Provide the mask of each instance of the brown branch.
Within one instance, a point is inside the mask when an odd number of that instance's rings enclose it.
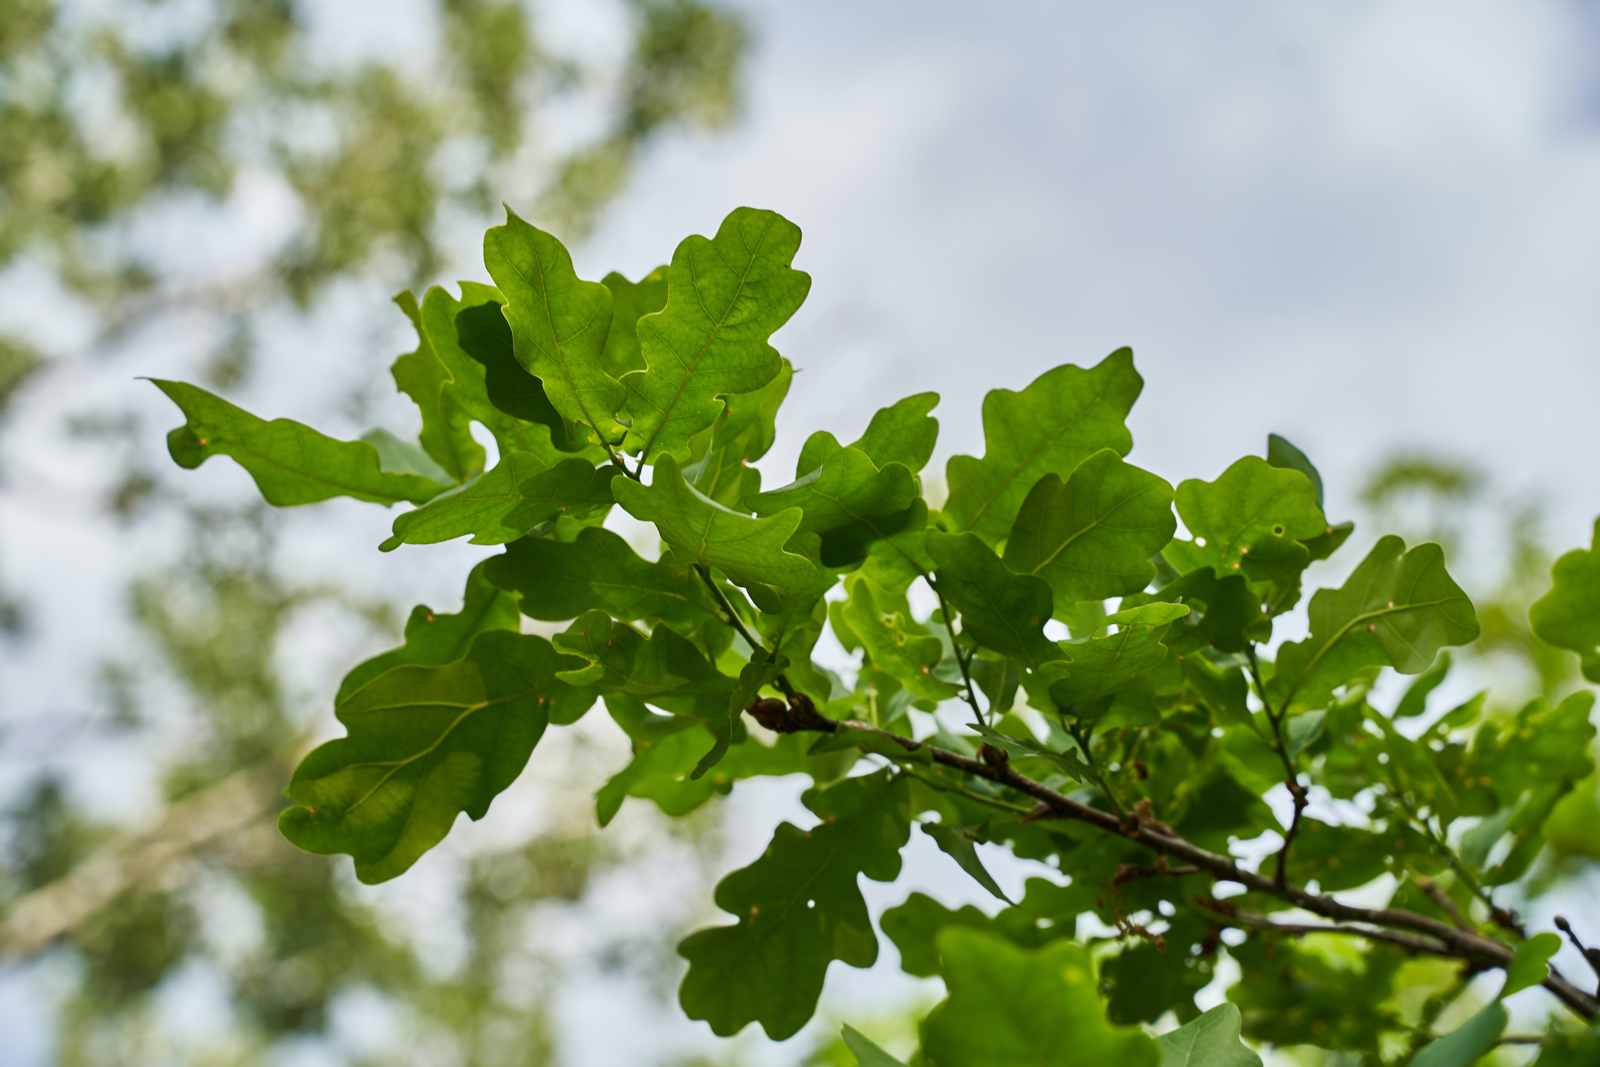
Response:
[[[910,752],[926,751],[931,761],[1011,788],[1045,805],[1053,817],[1081,822],[1128,839],[1162,856],[1178,859],[1222,881],[1230,881],[1333,921],[1402,929],[1437,940],[1449,956],[1485,966],[1504,968],[1513,959],[1513,951],[1499,942],[1404,909],[1356,907],[1289,883],[1281,885],[1261,874],[1241,868],[1234,860],[1196,846],[1141,811],[1125,818],[1085,805],[1015,771],[1002,753],[986,745],[979,751],[987,759],[977,760],[925,744],[858,721],[838,722],[816,712],[806,701],[809,724],[802,724],[799,715],[781,724],[784,733],[796,730],[834,731],[841,725],[882,735]],[[1579,1016],[1590,1021],[1600,1014],[1600,1002],[1552,972],[1542,984]]]
[[[1458,956],[1452,949],[1436,940],[1382,929],[1338,924],[1301,924],[1276,922],[1266,915],[1234,909],[1219,901],[1200,898],[1194,903],[1215,915],[1220,925],[1265,929],[1296,937],[1312,934],[1329,934],[1361,937],[1370,940],[1393,944],[1414,952],[1447,957]]]

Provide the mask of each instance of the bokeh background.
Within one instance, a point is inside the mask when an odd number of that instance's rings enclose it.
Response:
[[[764,470],[779,485],[811,430],[854,436],[886,399],[939,390],[943,456],[982,450],[981,393],[1131,344],[1148,386],[1132,418],[1136,462],[1172,480],[1211,477],[1279,431],[1321,466],[1332,517],[1443,539],[1490,626],[1464,687],[1491,679],[1505,702],[1570,683],[1570,665],[1531,644],[1523,624],[1555,553],[1587,543],[1600,489],[1600,4],[1592,0],[977,4],[952,0],[0,0],[0,1044],[0,1065],[786,1064],[834,1062],[837,1020],[876,1026],[890,1046],[939,986],[899,976],[891,945],[871,972],[834,968],[819,1022],[783,1046],[751,1033],[720,1043],[675,1008],[676,938],[712,917],[709,886],[760,851],[777,819],[796,816],[799,781],[750,783],[677,821],[634,799],[603,835],[594,826],[592,791],[627,760],[624,742],[600,720],[545,740],[520,784],[396,883],[361,888],[344,862],[296,854],[271,826],[287,770],[307,744],[332,732],[331,695],[345,669],[395,641],[411,604],[455,610],[475,549],[461,544],[376,553],[391,516],[345,500],[289,512],[262,508],[246,475],[223,460],[183,473],[166,459],[163,435],[180,417],[140,375],[198,380],[263,416],[299,418],[337,436],[417,427],[386,366],[414,343],[392,293],[484,274],[478,242],[503,202],[568,240],[583,276],[643,275],[740,203],[779,210],[802,226],[812,296],[775,342],[799,370]],[[1591,781],[1572,805],[1531,911],[1600,914],[1600,818]],[[867,886],[875,908],[921,887],[951,904],[987,899],[919,836],[898,887]]]

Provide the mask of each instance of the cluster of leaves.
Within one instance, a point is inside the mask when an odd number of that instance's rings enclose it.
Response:
[[[632,741],[633,759],[597,792],[602,824],[631,795],[681,815],[752,775],[810,774],[810,828],[781,824],[763,856],[720,882],[715,904],[734,919],[686,938],[682,1007],[724,1036],[757,1022],[773,1039],[793,1036],[813,1015],[831,962],[871,966],[880,946],[858,879],[893,882],[915,825],[1004,905],[992,915],[914,895],[880,920],[909,974],[943,976],[949,996],[923,1022],[919,1064],[1255,1062],[1238,1038],[1355,1051],[1376,1062],[1469,1063],[1500,1038],[1507,1018],[1497,999],[1448,1036],[1435,1026],[1480,969],[1505,968],[1504,994],[1541,982],[1582,1020],[1595,1018],[1594,998],[1545,966],[1560,940],[1527,932],[1493,894],[1529,871],[1551,812],[1591,770],[1590,692],[1492,715],[1482,696],[1446,711],[1428,700],[1450,668],[1441,650],[1479,637],[1478,617],[1435,544],[1380,537],[1341,586],[1303,597],[1306,568],[1338,551],[1353,527],[1327,519],[1317,469],[1282,437],[1209,480],[1172,484],[1131,464],[1126,418],[1143,385],[1126,349],[1089,368],[1062,366],[984,400],[985,455],[952,457],[938,509],[922,489],[938,430],[932,393],[884,406],[850,445],[822,431],[806,439],[791,483],[764,489],[760,471],[792,373],[769,339],[802,305],[810,278],[792,267],[801,233],[781,215],[741,207],[642,279],[581,280],[559,240],[513,215],[485,235],[486,284],[400,297],[420,341],[393,366],[396,385],[419,405],[423,428],[415,445],[381,432],[343,442],[287,420],[264,421],[195,386],[157,381],[187,418],[168,438],[172,457],[185,468],[225,454],[247,470],[271,504],[305,504],[338,496],[415,507],[397,516],[384,550],[461,538],[506,548],[473,570],[462,614],[414,616],[405,645],[355,668],[336,701],[347,735],[313,751],[293,774],[280,829],[302,849],[351,855],[365,883],[404,873],[465,814],[480,819],[546,733],[601,706]],[[1550,641],[1596,654],[1593,553],[1564,559],[1533,624]],[[983,868],[976,844],[993,842],[1054,869],[1012,902]],[[1244,970],[1226,1005],[1201,1015],[1194,994],[1212,982],[1223,943]],[[1540,1056],[1547,1067],[1594,1054],[1600,1035],[1558,1026]],[[812,660],[824,630],[862,658],[852,685]],[[660,536],[654,559],[602,524],[617,507]],[[1270,835],[1281,843],[1258,873],[1228,859],[1230,842]],[[1390,907],[1359,909],[1328,896],[1391,876]],[[1385,670],[1416,677],[1393,707],[1372,697]],[[1074,938],[1088,916],[1118,935],[1093,955]],[[1274,630],[1305,599],[1306,637],[1273,645]],[[1186,1025],[1157,1044],[1137,1027],[1171,1013]],[[857,1034],[847,1036],[863,1064],[893,1063]],[[494,436],[494,465],[468,430],[475,422]],[[1281,794],[1292,813],[1281,823],[1266,800]],[[520,615],[555,626],[523,634]]]

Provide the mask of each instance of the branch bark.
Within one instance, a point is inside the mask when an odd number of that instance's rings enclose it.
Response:
[[[1005,752],[984,744],[980,752],[984,759],[973,759],[901,736],[860,721],[841,722],[822,715],[802,696],[794,705],[794,715],[771,727],[785,733],[803,730],[833,732],[842,726],[883,735],[909,752],[926,751],[933,762],[1012,788],[1047,806],[1049,817],[1073,820],[1128,839],[1162,856],[1178,859],[1222,881],[1236,882],[1251,891],[1273,897],[1328,920],[1409,931],[1435,940],[1445,950],[1441,954],[1478,964],[1504,968],[1513,959],[1514,951],[1499,942],[1404,909],[1357,907],[1242,868],[1232,859],[1198,847],[1155,820],[1139,812],[1123,817],[1083,804],[1013,770]],[[1570,984],[1553,970],[1542,985],[1584,1020],[1593,1021],[1600,1013],[1596,998]]]

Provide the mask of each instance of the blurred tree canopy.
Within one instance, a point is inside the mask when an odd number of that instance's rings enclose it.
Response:
[[[543,32],[548,5],[516,0],[443,0],[422,10],[424,53],[353,39],[337,5],[275,0],[114,0],[110,4],[0,0],[0,269],[40,272],[95,325],[88,351],[111,349],[139,325],[177,310],[219,318],[229,339],[204,369],[213,385],[237,388],[250,372],[255,317],[270,312],[310,315],[332,284],[367,279],[394,289],[424,283],[449,265],[451,243],[505,199],[570,238],[581,238],[624,185],[642,148],[674,127],[721,128],[736,117],[748,29],[732,12],[702,0],[621,0],[605,48],[564,49]],[[546,1009],[562,971],[523,929],[533,908],[576,907],[594,877],[640,858],[640,841],[597,841],[587,796],[555,797],[527,839],[465,859],[456,888],[456,962],[443,970],[420,966],[406,922],[358,897],[335,863],[286,847],[271,824],[305,724],[281,675],[280,646],[306,612],[333,611],[353,633],[394,632],[393,606],[358,602],[338,588],[295,586],[272,568],[273,520],[256,508],[230,512],[189,508],[136,470],[105,504],[125,518],[153,499],[182,522],[198,570],[130,575],[129,608],[152,658],[122,657],[104,665],[99,731],[130,745],[165,739],[160,771],[169,809],[137,835],[94,824],[52,777],[37,777],[0,821],[0,965],[55,993],[56,1063],[264,1063],[298,1041],[320,1041],[346,1062],[525,1064],[551,1063],[555,1038]],[[275,216],[273,235],[214,270],[195,271],[171,256],[201,216]],[[52,369],[30,337],[0,332],[0,421],[26,402],[26,383]],[[334,1016],[341,998],[393,1019],[393,1044],[379,1048],[338,1047]],[[666,970],[667,941],[617,934],[600,965]],[[79,420],[73,431],[131,456],[138,424],[113,412]],[[198,1030],[169,1001],[186,977],[217,1017]],[[710,839],[691,824],[667,844],[692,872]],[[27,626],[24,607],[0,595],[0,630],[17,636]],[[195,710],[186,716],[152,704],[153,687]],[[562,761],[576,772],[596,756],[575,750]]]

